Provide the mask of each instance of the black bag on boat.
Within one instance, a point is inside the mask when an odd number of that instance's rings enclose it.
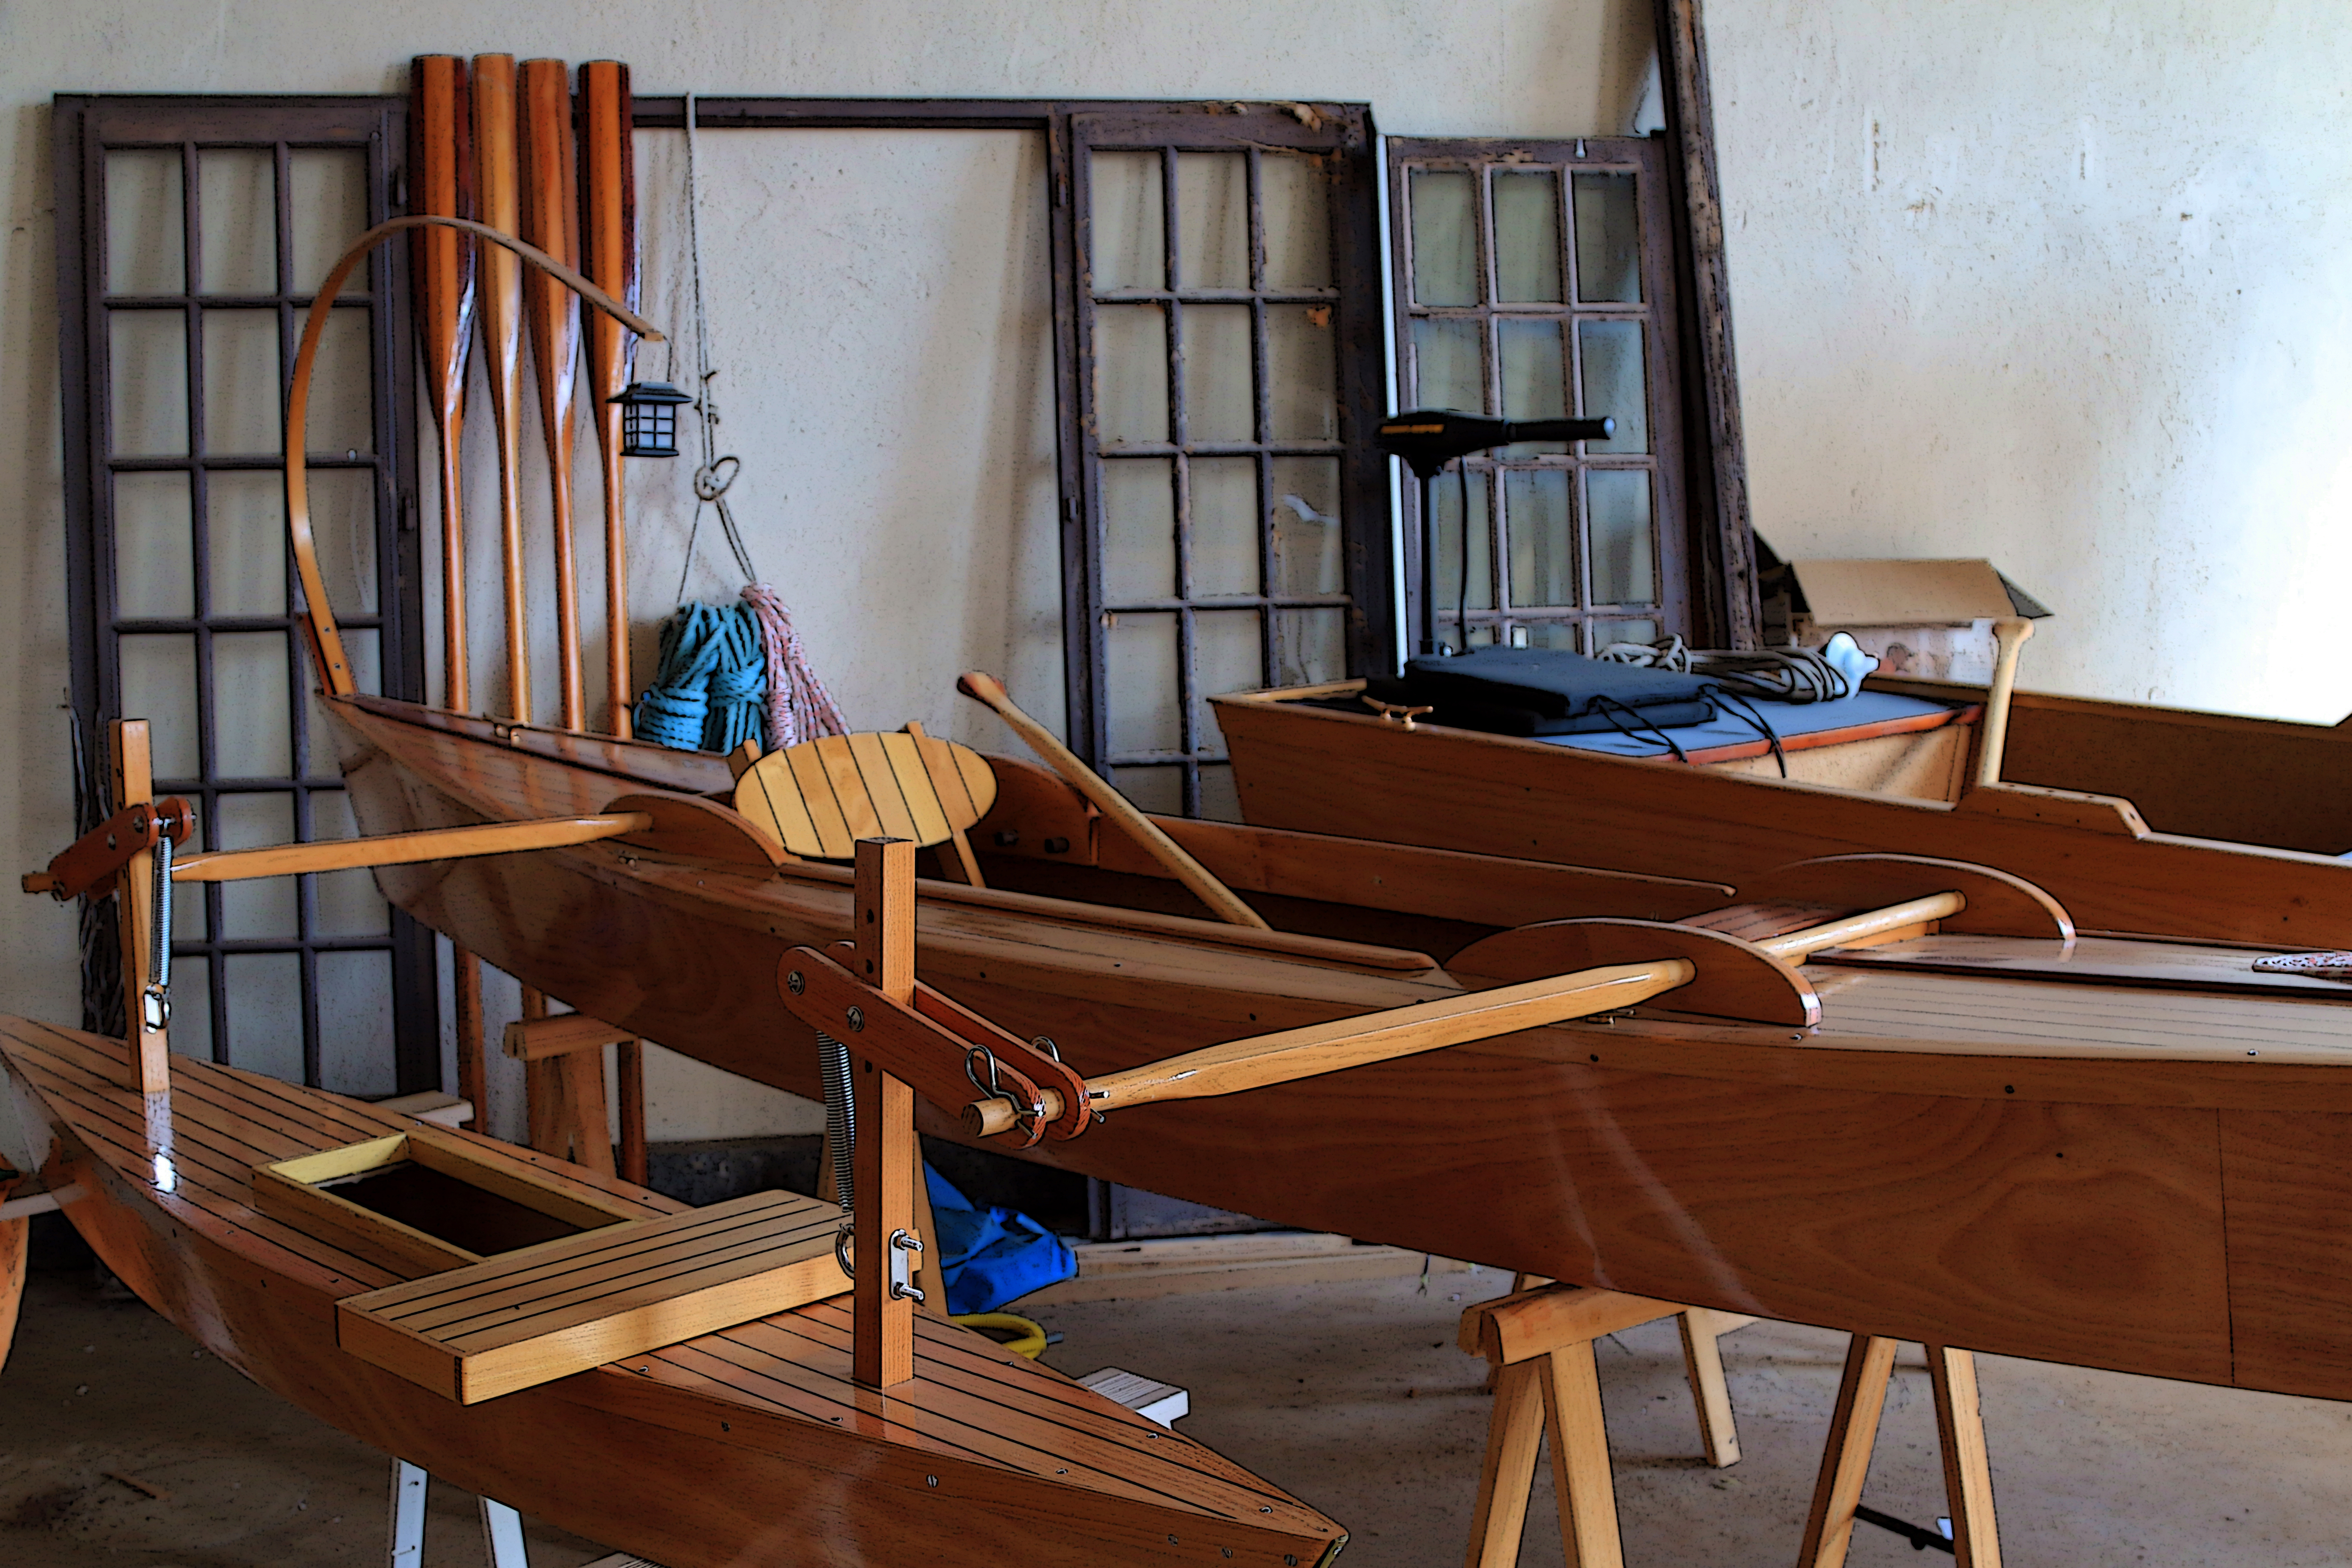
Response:
[[[1421,656],[1409,660],[1401,678],[1376,678],[1367,683],[1367,694],[1382,701],[1432,707],[1429,721],[1487,732],[1528,736],[1698,724],[1714,718],[1715,682],[1704,677],[1593,659],[1565,649],[1485,647],[1457,657]]]

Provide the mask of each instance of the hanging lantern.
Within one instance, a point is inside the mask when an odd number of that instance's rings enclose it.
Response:
[[[676,406],[692,403],[692,398],[666,382],[633,383],[609,400],[623,407],[622,455],[625,457],[674,458],[679,455],[676,441]]]

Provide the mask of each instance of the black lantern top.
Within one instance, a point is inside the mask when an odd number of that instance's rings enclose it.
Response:
[[[622,456],[628,457],[674,458],[679,455],[676,441],[676,405],[692,404],[692,398],[667,382],[634,382],[608,401],[621,405],[623,411]]]

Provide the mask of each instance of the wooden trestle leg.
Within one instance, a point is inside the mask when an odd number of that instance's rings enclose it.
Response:
[[[1799,1568],[1839,1568],[1845,1563],[1898,1346],[1895,1340],[1856,1334],[1850,1343],[1799,1561]],[[1924,1346],[1931,1377],[1950,1519],[1953,1553],[1959,1568],[2000,1568],[2000,1549],[1973,1353],[1953,1346]]]
[[[1622,1568],[1622,1554],[1593,1344],[1596,1339],[1672,1314],[1680,1319],[1710,1463],[1736,1463],[1738,1450],[1715,1339],[1751,1320],[1573,1285],[1542,1284],[1465,1310],[1459,1333],[1463,1350],[1486,1355],[1493,1365],[1495,1400],[1466,1562],[1469,1568],[1512,1568],[1518,1559],[1538,1447],[1549,1447],[1568,1568]],[[1713,1368],[1712,1383],[1703,1390],[1702,1367]]]
[[[913,1377],[913,1313],[920,1287],[912,1282],[926,1239],[919,1230],[914,1205],[918,1157],[913,1121],[914,1090],[869,1057],[859,1054],[855,1025],[845,1041],[851,1052],[856,1133],[853,1160],[856,1202],[855,1216],[854,1374],[859,1384],[885,1390]],[[854,892],[855,973],[865,983],[900,1005],[911,1005],[914,992],[915,846],[906,839],[864,839],[856,846]]]

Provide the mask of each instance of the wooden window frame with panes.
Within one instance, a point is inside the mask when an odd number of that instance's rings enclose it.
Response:
[[[1508,418],[1623,415],[1623,410],[1584,406],[1582,322],[1638,321],[1642,331],[1647,450],[1640,455],[1600,450],[1601,443],[1472,455],[1439,478],[1433,492],[1439,519],[1436,617],[1441,643],[1455,644],[1457,528],[1447,528],[1466,474],[1486,546],[1485,608],[1475,581],[1469,615],[1473,645],[1496,640],[1571,647],[1590,654],[1613,639],[1694,633],[1704,586],[1694,579],[1693,519],[1687,501],[1681,307],[1675,264],[1675,230],[1663,138],[1582,138],[1550,140],[1391,138],[1388,143],[1395,343],[1400,407],[1432,406],[1419,374],[1415,323],[1450,319],[1478,323],[1481,345],[1482,405],[1463,411]],[[1565,470],[1572,519],[1574,605],[1518,604],[1511,592],[1514,547],[1507,475],[1537,475]],[[1424,303],[1416,295],[1414,179],[1420,172],[1466,174],[1478,195],[1475,244],[1477,299],[1470,303]],[[1643,601],[1595,602],[1588,495],[1591,473],[1613,469],[1648,472],[1654,596]],[[1575,178],[1580,174],[1629,174],[1634,179],[1639,301],[1580,300]],[[1551,174],[1559,301],[1503,300],[1494,192],[1498,177]],[[1564,406],[1505,408],[1500,323],[1555,321],[1561,324]],[[1420,486],[1403,486],[1406,625],[1417,627],[1427,582],[1420,557]]]
[[[339,772],[313,770],[311,679],[296,632],[299,593],[289,569],[282,614],[212,614],[208,492],[216,474],[282,470],[278,454],[208,450],[203,324],[207,310],[268,310],[277,317],[280,398],[310,295],[294,287],[289,178],[296,153],[320,148],[360,154],[369,224],[396,210],[405,154],[405,101],[396,97],[210,97],[59,95],[52,109],[71,710],[75,739],[84,759],[104,758],[103,722],[123,714],[122,638],[177,635],[191,639],[197,773],[156,779],[157,792],[194,799],[204,847],[213,847],[224,796],[284,795],[299,838],[314,835],[313,798],[345,789]],[[313,471],[358,470],[369,475],[373,529],[370,563],[379,598],[374,615],[339,605],[345,628],[376,637],[383,693],[421,699],[424,677],[422,590],[415,514],[414,347],[405,303],[404,247],[383,247],[337,309],[365,313],[372,452],[313,454]],[[282,936],[225,937],[224,887],[202,888],[203,931],[173,940],[184,971],[203,963],[215,1058],[253,1066],[252,1052],[238,1050],[224,970],[238,956],[293,956],[299,967],[302,1079],[322,1083],[321,957],[335,953],[384,952],[390,966],[393,1061],[369,1079],[395,1094],[434,1088],[440,1082],[436,969],[432,933],[394,909],[383,936],[323,933],[314,878],[297,881],[294,931]],[[205,295],[187,261],[200,255],[204,193],[198,163],[207,148],[268,153],[272,162],[276,284],[254,294]],[[127,308],[182,316],[187,441],[182,453],[128,457],[113,452],[110,319]],[[109,293],[107,158],[110,151],[177,152],[184,254],[179,290],[154,295]],[[116,481],[122,474],[185,472],[189,487],[190,614],[124,616],[118,590]],[[215,638],[277,635],[286,639],[289,769],[280,776],[227,777],[217,769],[220,705],[212,685]],[[85,1026],[119,1033],[122,1020],[110,921],[98,908],[85,928]],[[87,765],[76,786],[82,827],[101,818],[103,795]]]

